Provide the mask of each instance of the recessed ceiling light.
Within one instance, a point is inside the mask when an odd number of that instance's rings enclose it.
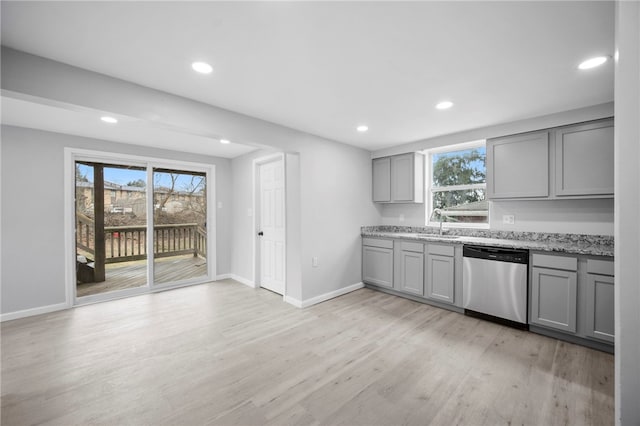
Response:
[[[193,62],[192,65],[193,70],[199,73],[206,74],[210,74],[213,70],[212,66],[207,63],[203,62]]]
[[[364,125],[359,125],[356,129],[357,131],[362,133],[363,132],[369,131],[368,130],[368,126]]]
[[[102,116],[101,119],[103,122],[111,124],[115,124],[119,121],[116,118],[108,116]]]
[[[603,64],[609,59],[605,56],[601,56],[599,57],[595,57],[584,61],[578,65],[578,69],[584,70],[594,68]]]
[[[453,103],[449,101],[444,101],[439,103],[435,106],[435,107],[440,110],[443,110],[451,108],[453,105]]]
[[[220,139],[220,143],[223,144],[230,144],[230,141],[225,139]]]

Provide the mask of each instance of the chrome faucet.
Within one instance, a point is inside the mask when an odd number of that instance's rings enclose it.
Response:
[[[436,213],[439,217],[439,235],[442,235],[443,217],[442,210],[438,208],[435,208],[432,213],[430,217],[430,223],[433,219],[433,217]]]

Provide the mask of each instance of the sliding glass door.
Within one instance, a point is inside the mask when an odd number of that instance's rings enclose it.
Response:
[[[74,160],[75,176],[74,180],[75,286],[76,300],[87,302],[126,295],[143,293],[153,288],[202,282],[211,277],[208,259],[209,234],[208,229],[208,172],[177,168],[155,167],[151,164],[118,164],[82,158]]]
[[[147,286],[147,252],[146,231],[147,225],[146,202],[146,169],[139,167],[87,162],[76,162],[75,195],[76,237],[76,297],[91,296],[121,290]]]
[[[154,235],[154,283],[161,284],[183,280],[207,275],[207,220],[206,175],[202,173],[155,168],[153,172]]]

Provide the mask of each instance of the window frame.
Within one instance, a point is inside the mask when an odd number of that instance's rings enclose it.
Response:
[[[486,148],[486,139],[483,139],[474,141],[451,145],[442,146],[424,150],[425,158],[425,199],[426,197],[425,222],[426,226],[436,227],[440,227],[440,222],[436,221],[430,221],[433,209],[433,192],[446,192],[460,190],[485,189],[485,195],[487,186],[485,179],[485,183],[462,185],[443,186],[437,187],[433,186],[433,155],[450,152],[463,151],[482,147]],[[487,213],[487,223],[462,223],[442,222],[442,228],[449,228],[490,229],[490,201]],[[470,212],[465,212],[468,217]]]

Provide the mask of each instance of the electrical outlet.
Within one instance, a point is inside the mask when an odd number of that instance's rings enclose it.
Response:
[[[319,263],[318,257],[312,257],[312,267],[318,267]]]
[[[223,208],[223,204],[222,202],[218,202],[217,205],[218,209],[222,209]]]
[[[503,224],[512,225],[516,224],[515,223],[515,216],[513,215],[503,215]]]

